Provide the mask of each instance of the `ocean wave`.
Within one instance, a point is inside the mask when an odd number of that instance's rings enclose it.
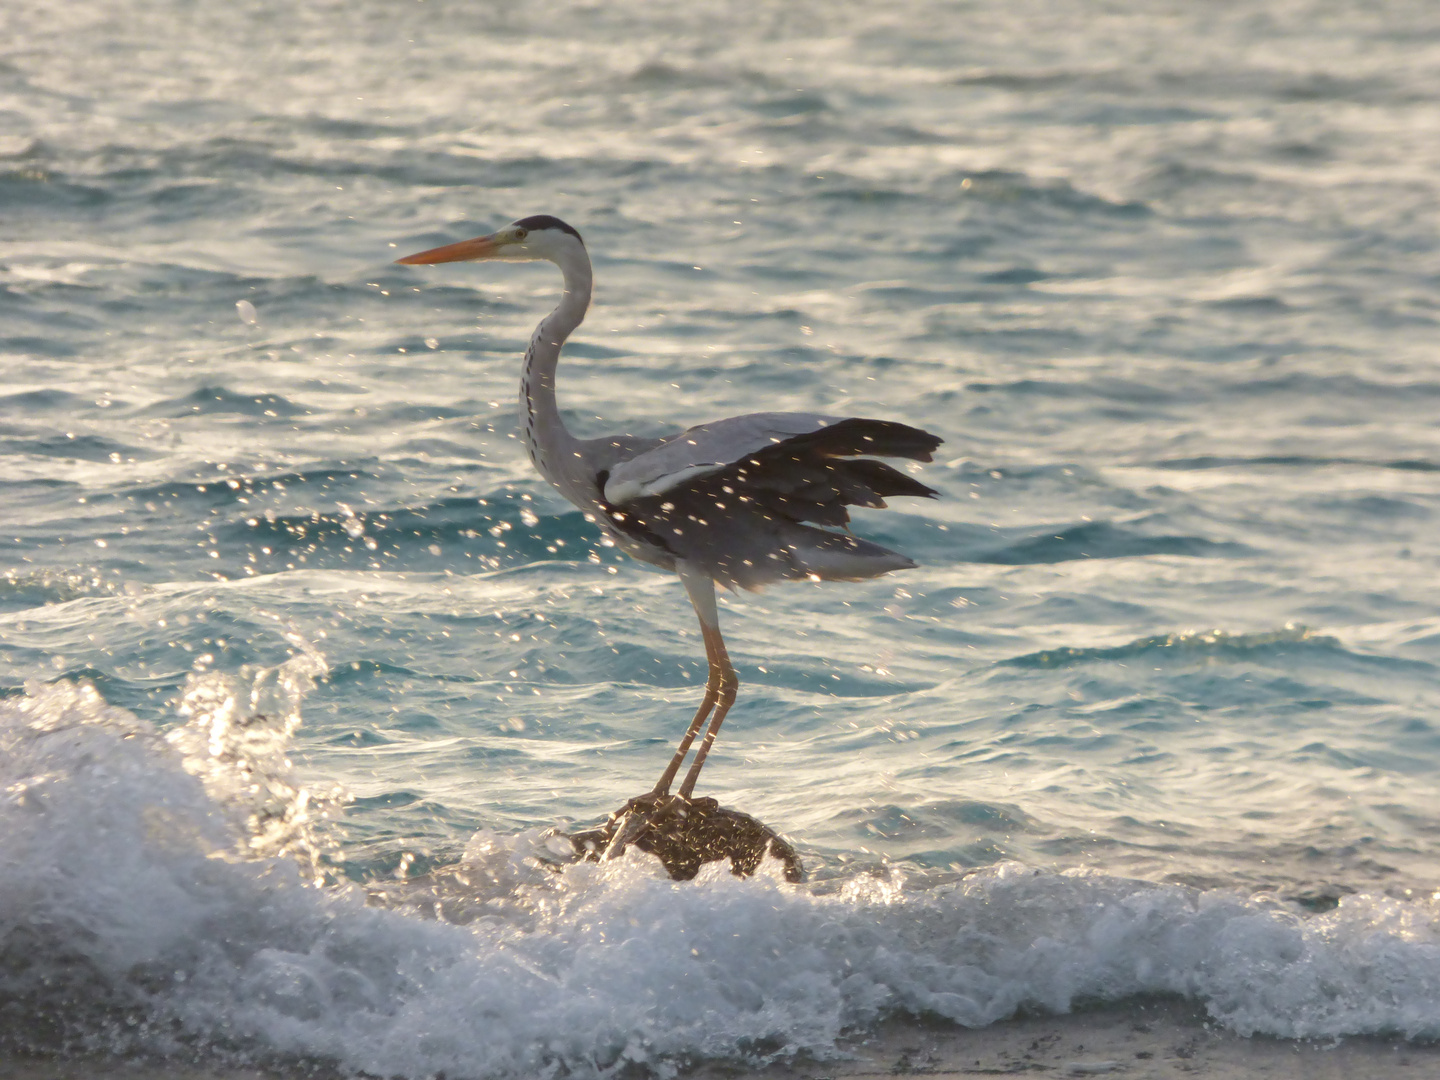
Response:
[[[1174,555],[1198,558],[1234,557],[1250,554],[1253,549],[1243,544],[1184,535],[1150,535],[1123,528],[1107,522],[1092,522],[1064,527],[1057,532],[1028,536],[989,550],[967,554],[968,561],[1006,565],[1027,565],[1050,564],[1081,559],[1124,558],[1155,555]]]
[[[1288,627],[1277,631],[1232,634],[1221,630],[1194,631],[1150,636],[1114,647],[1064,647],[1048,649],[1003,661],[1008,666],[1031,668],[1052,668],[1098,662],[1108,662],[1147,658],[1190,660],[1210,656],[1237,659],[1261,658],[1278,659],[1289,653],[1302,652],[1318,657],[1343,655],[1360,660],[1358,655],[1345,650],[1336,638],[1301,627]],[[1395,663],[1394,659],[1385,659],[1383,663]]]
[[[297,853],[299,789],[283,785],[285,724],[269,724],[255,743],[239,683],[196,681],[183,737],[163,739],[84,685],[35,686],[0,703],[0,1044],[27,1051],[63,1048],[328,1062],[348,1074],[493,1078],[546,1074],[606,1076],[633,1069],[664,1075],[699,1057],[748,1063],[834,1053],[837,1037],[901,1013],[981,1027],[1025,1009],[1064,1012],[1081,1003],[1157,994],[1183,994],[1236,1032],[1312,1038],[1378,1032],[1425,1039],[1440,1036],[1440,910],[1434,900],[1348,895],[1322,915],[1294,903],[1082,873],[1048,873],[1007,862],[928,889],[911,889],[899,873],[860,874],[820,891],[788,884],[776,869],[742,881],[713,866],[692,883],[671,882],[649,856],[545,870],[545,834],[477,835],[458,866],[374,890],[312,883],[308,848]],[[262,678],[277,718],[291,715],[315,664]],[[956,806],[946,813],[974,818],[976,807]]]
[[[312,567],[357,565],[377,568],[385,563],[423,572],[452,564],[470,569],[493,570],[547,560],[601,562],[601,536],[578,511],[539,517],[522,495],[484,498],[446,498],[422,505],[384,509],[354,509],[347,505],[334,512],[288,513],[263,512],[216,527],[217,544],[232,564],[244,554],[256,556],[251,562],[269,570],[296,560]]]
[[[183,395],[150,403],[139,411],[139,415],[175,418],[194,415],[238,415],[257,419],[287,417],[307,414],[311,411],[292,402],[282,395],[271,392],[255,394],[234,391],[222,385],[203,385]]]
[[[1375,460],[1341,457],[1297,455],[1263,455],[1248,457],[1206,455],[1202,456],[1158,460],[1150,463],[1151,467],[1160,469],[1191,470],[1260,467],[1291,467],[1301,469],[1314,469],[1337,465],[1422,472],[1440,472],[1440,463],[1419,459]]]
[[[67,433],[42,436],[0,436],[0,454],[69,459],[96,462],[125,459],[146,460],[154,458],[157,454],[142,447],[116,441],[99,435]]]
[[[89,494],[86,502],[95,509],[125,513],[131,526],[144,523],[154,532],[171,528],[177,508],[194,513],[206,508],[219,518],[209,524],[207,545],[220,552],[224,563],[209,569],[233,572],[239,564],[274,570],[297,560],[311,566],[349,566],[366,569],[381,558],[410,570],[433,570],[442,565],[488,570],[547,560],[619,561],[595,527],[577,511],[541,515],[528,494],[500,491],[469,497],[453,496],[408,504],[378,503],[370,494],[384,494],[394,483],[389,467],[370,461],[263,473],[236,469],[198,479],[125,486]]]

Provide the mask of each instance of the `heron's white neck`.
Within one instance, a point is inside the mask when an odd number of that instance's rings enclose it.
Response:
[[[536,327],[525,356],[520,389],[520,409],[523,437],[529,456],[540,473],[569,499],[581,507],[595,501],[594,478],[588,474],[578,441],[568,432],[560,415],[555,394],[555,377],[561,349],[570,334],[583,320],[591,299],[593,277],[590,261],[582,246],[566,247],[553,259],[563,273],[564,291],[559,305]]]

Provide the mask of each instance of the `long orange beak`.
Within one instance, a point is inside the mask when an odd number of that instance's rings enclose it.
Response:
[[[398,264],[413,265],[433,264],[481,259],[494,256],[498,247],[492,236],[484,236],[434,248],[395,260]]]

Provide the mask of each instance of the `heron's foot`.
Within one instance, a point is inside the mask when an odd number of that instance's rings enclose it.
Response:
[[[600,857],[602,862],[622,856],[630,844],[635,843],[643,850],[654,850],[657,842],[662,846],[672,845],[684,835],[691,815],[709,815],[720,808],[715,799],[690,800],[682,796],[653,792],[631,799],[609,819],[613,826],[611,838]],[[641,843],[642,836],[651,843]]]
[[[793,847],[765,825],[749,815],[721,807],[712,797],[693,798],[653,792],[631,799],[598,828],[570,835],[579,858],[606,861],[621,856],[632,845],[657,856],[674,880],[691,880],[704,863],[729,859],[733,873],[740,877],[753,874],[768,853],[783,861],[787,881],[803,880],[803,868]]]

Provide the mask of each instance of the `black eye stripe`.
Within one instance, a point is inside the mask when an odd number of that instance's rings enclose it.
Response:
[[[568,224],[553,216],[544,214],[540,215],[533,215],[514,222],[515,227],[522,228],[532,231],[539,229],[557,229],[573,236],[583,244],[583,240],[577,230]]]

